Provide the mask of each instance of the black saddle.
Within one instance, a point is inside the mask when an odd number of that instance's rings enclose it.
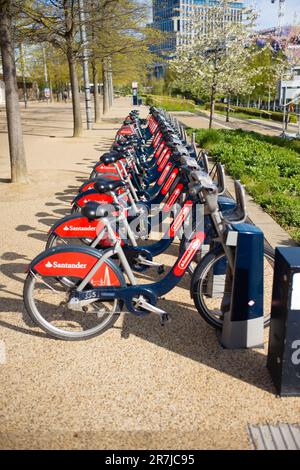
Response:
[[[100,204],[94,201],[89,201],[81,210],[82,215],[90,220],[93,220],[104,217],[108,217],[111,212],[111,208],[106,204]]]
[[[114,152],[106,153],[101,156],[100,159],[101,163],[102,163],[105,165],[109,165],[115,163],[120,160],[124,159],[124,155],[116,151]]]
[[[99,178],[95,184],[94,185],[95,190],[101,194],[102,194],[115,191],[120,188],[126,186],[125,182],[121,180],[104,179]]]

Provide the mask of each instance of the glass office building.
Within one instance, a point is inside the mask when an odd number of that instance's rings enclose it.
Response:
[[[153,27],[163,32],[168,33],[168,38],[158,47],[152,50],[167,60],[175,56],[177,47],[181,45],[190,43],[193,39],[194,32],[193,29],[193,18],[196,16],[203,21],[203,29],[204,33],[207,23],[207,14],[209,7],[217,4],[219,0],[153,0]],[[243,11],[244,5],[241,1],[233,0],[228,3],[228,8],[224,16],[224,21],[228,21],[241,22],[243,17]]]

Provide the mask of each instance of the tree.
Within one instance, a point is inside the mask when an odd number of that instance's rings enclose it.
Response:
[[[95,18],[98,14],[98,21],[92,23],[91,36],[89,43],[92,51],[92,58],[93,70],[98,70],[100,63],[103,80],[103,109],[104,115],[108,110],[113,100],[113,77],[119,76],[117,80],[120,84],[120,74],[127,83],[130,79],[137,80],[141,75],[141,71],[145,76],[146,66],[146,59],[151,60],[151,55],[148,50],[149,45],[161,41],[161,34],[146,25],[147,11],[146,3],[139,0],[92,0],[93,5],[92,16]]]
[[[230,17],[230,0],[220,0],[217,5],[211,6],[207,9],[205,19],[197,13],[191,21],[194,32],[194,37],[190,44],[185,44],[179,48],[176,58],[172,61],[171,65],[177,76],[176,84],[186,91],[190,91],[195,95],[209,92],[210,98],[210,114],[209,127],[212,127],[216,97],[220,94],[227,94],[246,92],[251,88],[251,81],[252,73],[247,66],[252,50],[248,47],[255,17],[251,10],[244,10],[244,21],[240,23],[224,19]]]
[[[30,20],[27,24],[27,33],[32,39],[41,42],[48,42],[59,48],[65,53],[68,63],[72,94],[73,116],[73,137],[79,137],[82,135],[83,129],[80,105],[79,83],[78,81],[77,66],[78,56],[81,44],[79,32],[80,28],[78,0],[57,0],[53,1],[43,0],[28,0],[23,3],[22,10],[26,20]]]
[[[271,96],[274,99],[276,95],[278,80],[288,71],[288,63],[287,58],[282,50],[275,52],[269,43],[265,47],[261,48],[257,46],[253,48],[253,53],[250,58],[248,66],[249,71],[255,71],[251,80],[252,88],[251,98],[256,99],[269,101]]]
[[[15,60],[14,47],[12,37],[12,20],[14,12],[14,5],[12,0],[0,0],[0,39],[4,82],[5,84],[6,110],[9,144],[11,167],[11,182],[26,182],[27,178],[27,171],[21,121],[17,87]]]

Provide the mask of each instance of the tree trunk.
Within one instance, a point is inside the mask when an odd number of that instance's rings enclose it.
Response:
[[[108,77],[107,62],[104,58],[103,63],[103,114],[107,114],[107,113],[109,110],[109,88]]]
[[[212,127],[213,120],[215,108],[215,100],[216,90],[216,86],[214,83],[211,88],[211,92],[210,107],[210,112],[209,125],[209,129],[213,128]]]
[[[230,122],[230,106],[231,102],[229,94],[227,98],[227,103],[226,118],[226,122]]]
[[[92,62],[93,79],[94,89],[94,117],[95,123],[99,123],[101,120],[100,102],[100,98],[98,86],[98,81],[99,83],[98,77],[98,73],[96,64],[94,60]]]
[[[73,117],[73,137],[78,137],[82,136],[83,131],[83,127],[81,114],[80,103],[80,99],[78,79],[76,63],[76,59],[75,59],[73,50],[71,44],[68,44],[67,56],[68,60],[69,69],[71,86],[72,95]]]
[[[0,3],[0,38],[2,61],[3,71],[3,75],[5,86],[6,110],[10,156],[11,168],[11,182],[27,182],[27,171],[23,138],[17,86],[14,52],[11,33],[10,0],[2,1]]]

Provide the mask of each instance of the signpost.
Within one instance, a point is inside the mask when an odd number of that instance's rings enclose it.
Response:
[[[132,82],[132,91],[133,101],[133,105],[136,106],[138,105],[138,82]]]
[[[44,93],[45,97],[47,100],[48,103],[48,99],[52,98],[51,97],[51,93],[50,88],[44,88]]]

